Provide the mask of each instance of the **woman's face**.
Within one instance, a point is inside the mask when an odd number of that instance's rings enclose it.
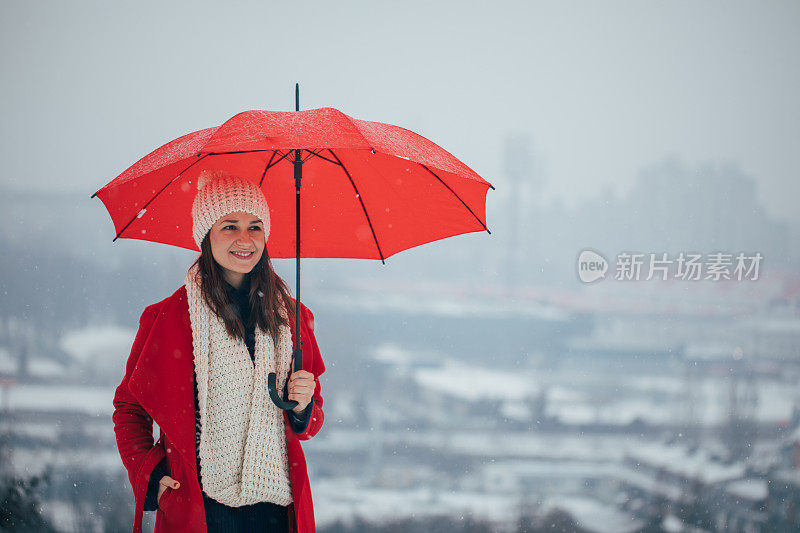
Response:
[[[232,286],[239,288],[244,278],[244,274],[249,273],[258,262],[263,254],[265,246],[263,223],[259,218],[251,214],[243,212],[233,212],[222,217],[214,223],[209,233],[210,244],[215,261],[222,267],[225,278]]]

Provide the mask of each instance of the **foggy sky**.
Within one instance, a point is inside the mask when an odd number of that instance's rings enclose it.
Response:
[[[145,154],[172,138],[220,123],[246,109],[293,110],[293,83],[301,83],[301,108],[334,107],[357,118],[397,124],[413,130],[442,145],[500,189],[508,182],[503,174],[502,147],[506,134],[530,134],[540,179],[544,179],[543,203],[559,197],[571,206],[610,187],[618,196],[627,194],[639,169],[674,153],[691,165],[732,162],[757,181],[757,196],[774,215],[800,221],[795,204],[800,194],[800,2],[793,2],[331,2],[136,2],[4,2],[0,3],[2,141],[0,151],[4,165],[0,186],[16,189],[80,190],[89,196]],[[490,190],[489,204],[504,197]]]

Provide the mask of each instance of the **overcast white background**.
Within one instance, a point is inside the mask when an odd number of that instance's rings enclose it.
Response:
[[[56,189],[93,193],[142,156],[163,143],[191,131],[220,124],[235,113],[248,109],[293,110],[293,83],[301,82],[301,108],[334,107],[358,118],[397,124],[421,133],[449,150],[499,188],[504,185],[502,143],[507,133],[529,133],[545,187],[538,201],[548,202],[559,196],[569,206],[596,195],[606,187],[623,196],[634,181],[638,169],[674,153],[690,164],[733,162],[756,180],[758,197],[772,215],[800,222],[795,203],[800,194],[800,60],[800,2],[367,2],[19,2],[1,1],[2,83],[0,87],[2,186],[14,189]]]

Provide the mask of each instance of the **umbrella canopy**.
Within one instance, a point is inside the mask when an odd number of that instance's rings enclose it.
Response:
[[[333,108],[323,108],[297,112],[249,111],[239,113],[220,126],[197,131],[174,140],[151,152],[95,193],[107,209],[115,225],[116,238],[140,239],[198,250],[192,236],[191,205],[197,190],[197,175],[203,170],[223,169],[257,183],[265,193],[273,222],[266,248],[271,258],[311,257],[384,259],[407,248],[464,233],[488,230],[485,221],[485,201],[488,188],[493,186],[444,149],[412,131],[393,125],[355,119]],[[295,203],[295,155],[302,159],[300,255],[296,254]]]
[[[222,169],[258,184],[266,196],[272,223],[265,249],[271,258],[297,258],[295,324],[299,324],[300,300],[300,257],[384,259],[400,251],[435,240],[475,231],[488,231],[485,222],[485,202],[487,190],[494,187],[444,149],[412,131],[388,124],[358,120],[332,108],[293,112],[249,111],[237,114],[219,127],[196,131],[165,144],[143,158],[91,196],[101,199],[114,223],[118,238],[131,238],[159,242],[199,251],[193,239],[191,209],[197,190],[197,178],[201,171]],[[277,393],[275,372],[268,374],[269,393],[276,406],[291,410],[298,402],[283,400]],[[302,343],[298,326],[294,370],[302,369]],[[299,110],[299,89],[296,85],[296,105]]]

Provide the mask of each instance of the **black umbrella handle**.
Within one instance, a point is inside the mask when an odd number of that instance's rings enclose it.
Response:
[[[276,373],[270,372],[268,376],[268,388],[271,399],[275,405],[284,410],[290,410],[297,406],[298,402],[294,400],[285,400],[280,397],[277,391],[277,378]],[[302,348],[297,348],[294,353],[294,367],[293,371],[302,370]],[[286,389],[283,394],[287,394]]]
[[[268,376],[268,386],[270,397],[275,405],[284,410],[291,410],[298,405],[298,402],[294,400],[289,400],[285,401],[281,399],[277,392],[277,378],[276,373],[272,372]]]

